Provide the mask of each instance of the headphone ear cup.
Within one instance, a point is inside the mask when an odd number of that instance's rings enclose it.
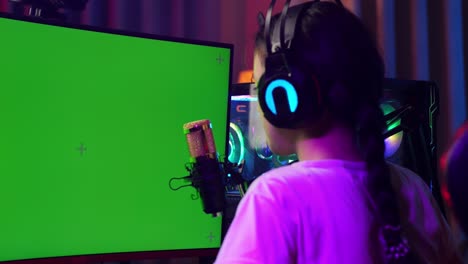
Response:
[[[277,75],[270,77],[264,75],[259,82],[259,89],[258,100],[264,116],[273,126],[281,128],[295,128],[299,126],[305,121],[313,121],[314,117],[320,114],[319,107],[320,93],[317,92],[318,86],[314,80],[304,82],[303,78],[299,78],[299,73],[294,73],[290,75]],[[297,76],[297,78],[292,78],[292,76]]]
[[[258,99],[265,118],[273,125],[280,128],[295,128],[299,126],[305,121],[313,121],[315,117],[321,115],[322,109],[320,90],[318,83],[315,78],[305,78],[302,72],[293,70],[291,74],[278,74],[271,76],[264,74],[260,80],[258,85],[259,91]]]
[[[266,78],[261,80],[263,81],[259,92],[259,102],[265,117],[273,126],[285,128],[289,126],[298,107],[299,99],[297,92],[293,84],[292,84],[282,76],[275,76],[272,78]]]

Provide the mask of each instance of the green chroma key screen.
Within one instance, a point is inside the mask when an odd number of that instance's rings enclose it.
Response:
[[[169,179],[188,175],[184,165],[190,159],[183,129],[183,123],[201,119],[211,119],[218,152],[224,156],[228,118],[231,45],[211,43],[188,43],[174,40],[139,37],[42,24],[0,17],[0,45],[2,52],[0,63],[0,261],[76,255],[167,250],[214,248],[220,247],[221,219],[203,213],[200,199],[193,200],[191,196],[197,192],[192,187],[174,191],[169,188]]]

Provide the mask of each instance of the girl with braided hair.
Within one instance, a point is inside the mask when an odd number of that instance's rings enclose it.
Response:
[[[345,8],[334,3],[314,1],[306,4],[297,19],[294,39],[290,48],[292,60],[307,74],[317,76],[320,100],[324,107],[318,116],[306,118],[294,127],[284,128],[264,119],[268,145],[274,153],[281,155],[298,154],[298,162],[266,172],[253,182],[238,206],[235,217],[225,237],[215,263],[460,263],[450,231],[429,189],[422,179],[409,170],[387,162],[384,158],[385,146],[383,134],[386,125],[379,105],[384,77],[384,65],[376,45],[360,20]],[[267,66],[269,39],[262,24],[256,39],[254,59],[254,79],[262,82]],[[271,19],[271,33],[279,20],[277,15]],[[265,114],[265,106],[261,104],[260,113]]]

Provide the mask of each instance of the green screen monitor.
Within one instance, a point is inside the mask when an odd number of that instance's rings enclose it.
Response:
[[[221,155],[225,155],[228,126],[229,92],[232,45],[215,43],[192,41],[86,27],[74,27],[0,14],[0,39],[2,53],[0,64],[0,262],[4,261],[125,252],[167,251],[216,249],[220,247],[221,219],[203,213],[200,199],[193,200],[195,188],[184,188],[176,192],[169,188],[169,180],[174,177],[182,177],[188,174],[184,166],[189,160],[188,146],[183,131],[183,123],[207,118],[212,122],[217,150]]]

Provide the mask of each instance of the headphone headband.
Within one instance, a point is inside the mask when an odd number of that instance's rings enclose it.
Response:
[[[280,47],[283,48],[285,47],[285,36],[284,31],[285,33],[285,27],[287,15],[291,0],[287,0],[283,8],[280,18]]]
[[[271,18],[274,6],[276,2],[276,0],[272,0],[269,7],[267,11],[266,18],[265,26],[264,31],[264,36],[267,47],[267,50],[270,55],[271,47],[270,29],[271,25]]]
[[[287,0],[282,10],[279,20],[279,25],[277,24],[271,29],[272,19],[272,15],[273,9],[276,3],[276,0],[272,0],[268,9],[265,21],[264,36],[266,41],[267,49],[268,54],[273,54],[279,51],[284,51],[290,49],[294,38],[298,18],[299,18],[302,11],[307,9],[307,7],[314,3],[320,2],[320,0],[316,0],[302,4],[296,5],[291,7],[290,4],[291,0]],[[336,4],[341,7],[344,7],[341,0],[335,0]]]

